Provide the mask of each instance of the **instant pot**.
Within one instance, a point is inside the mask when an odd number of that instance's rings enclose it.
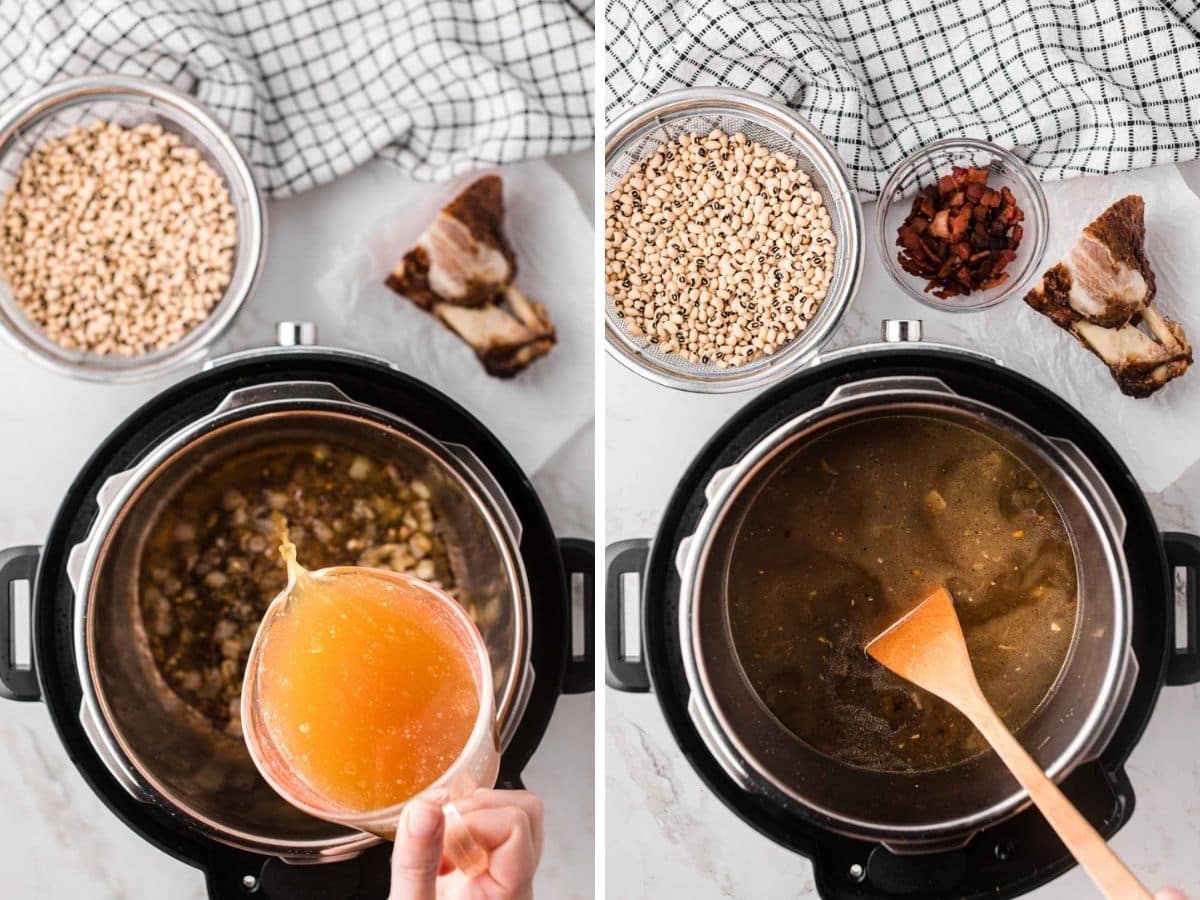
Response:
[[[67,491],[44,544],[0,551],[0,596],[9,596],[15,581],[31,582],[32,667],[18,668],[12,659],[16,636],[8,605],[0,619],[0,682],[8,699],[45,702],[67,752],[92,789],[117,816],[148,841],[204,872],[212,900],[258,895],[273,900],[368,900],[387,897],[390,848],[376,837],[308,817],[281,800],[256,773],[242,742],[192,720],[158,673],[147,646],[137,600],[137,572],[147,533],[165,503],[230,458],[281,441],[330,439],[395,463],[429,487],[460,587],[484,616],[479,621],[492,665],[501,745],[500,786],[520,787],[522,771],[543,737],[559,694],[592,690],[593,552],[591,542],[556,538],[534,488],[506,450],[482,424],[449,398],[379,359],[305,344],[316,339],[312,326],[283,324],[279,347],[229,355],[149,401],[121,424],[92,455]],[[572,648],[572,633],[584,634],[583,648]]]
[[[738,816],[768,837],[812,860],[817,891],[825,898],[1003,898],[1021,895],[1065,872],[1074,860],[992,753],[917,778],[838,763],[802,742],[776,720],[749,685],[730,638],[726,594],[729,558],[742,512],[797,446],[841,423],[890,414],[929,416],[963,424],[1001,444],[1036,473],[1072,534],[1079,584],[1079,610],[1072,647],[1055,688],[1018,737],[1102,835],[1112,836],[1134,812],[1134,791],[1124,768],[1163,687],[1200,682],[1199,538],[1186,534],[1159,532],[1145,498],[1128,469],[1096,428],[1055,394],[984,354],[920,341],[920,322],[885,322],[885,342],[831,353],[754,399],[713,436],[679,480],[653,541],[624,541],[607,550],[607,682],[620,691],[653,691],[678,745],[702,779]],[[629,622],[623,585],[631,574],[639,578],[640,623]],[[1177,631],[1175,573],[1184,573],[1186,617]],[[641,652],[628,655],[625,640],[640,624]]]

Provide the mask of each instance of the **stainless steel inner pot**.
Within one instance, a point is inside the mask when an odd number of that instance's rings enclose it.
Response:
[[[187,486],[230,459],[270,444],[294,440],[333,441],[391,463],[429,486],[464,604],[474,611],[492,660],[502,746],[518,725],[534,679],[529,660],[529,592],[519,552],[520,524],[498,485],[468,448],[442,442],[391,414],[352,401],[330,384],[313,382],[271,384],[232,392],[214,412],[165,440],[133,470],[112,477],[99,491],[100,512],[89,536],[72,550],[68,570],[77,595],[75,627],[76,653],[84,695],[79,717],[106,765],[122,785],[139,800],[163,805],[206,835],[233,846],[292,859],[339,858],[356,853],[377,839],[303,815],[279,798],[259,776],[241,740],[216,731],[172,692],[151,658],[138,601],[138,574],[145,541],[162,509]]]
[[[1099,756],[1124,712],[1137,671],[1129,637],[1131,603],[1128,574],[1121,549],[1126,521],[1117,503],[1093,467],[1071,442],[1045,437],[1000,410],[957,394],[935,378],[889,377],[850,383],[836,389],[822,406],[784,423],[748,451],[737,464],[714,475],[706,490],[707,506],[694,535],[681,544],[677,559],[682,584],[680,638],[690,692],[689,713],[714,757],[739,785],[846,835],[886,843],[894,852],[918,852],[964,843],[979,829],[1021,809],[1029,800],[992,752],[954,766],[920,774],[883,773],[843,764],[809,747],[774,718],[746,679],[731,640],[726,592],[731,549],[748,506],[785,462],[816,434],[848,422],[901,413],[944,419],[972,428],[1006,447],[1038,476],[1066,523],[1076,555],[1079,609],[1072,646],[1055,688],[1018,737],[1053,779],[1062,780],[1076,765]]]

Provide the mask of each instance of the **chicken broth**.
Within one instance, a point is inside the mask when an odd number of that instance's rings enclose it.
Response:
[[[892,674],[864,654],[865,643],[921,601],[937,584],[945,584],[954,598],[980,686],[1010,729],[1021,729],[1049,694],[1068,655],[1076,622],[1076,567],[1070,539],[1053,503],[1030,469],[989,437],[949,421],[913,415],[888,415],[848,424],[815,438],[784,462],[749,505],[732,548],[728,584],[729,619],[734,645],[752,687],[778,720],[808,745],[838,760],[879,771],[924,771],[962,762],[987,746],[965,718],[943,701]]]
[[[295,546],[285,541],[284,556],[295,579],[285,605],[281,607],[265,633],[256,671],[262,722],[278,748],[283,763],[323,800],[322,805],[341,812],[366,812],[392,806],[424,790],[451,767],[468,742],[480,709],[479,693],[469,659],[470,647],[428,590],[416,584],[381,577],[370,569],[346,568],[318,577],[298,566]]]

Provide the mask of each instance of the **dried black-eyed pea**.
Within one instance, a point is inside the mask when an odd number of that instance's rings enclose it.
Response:
[[[674,352],[694,362],[713,361],[718,365],[742,364],[761,354],[773,353],[801,332],[825,296],[834,265],[832,223],[822,197],[793,159],[749,140],[743,134],[727,135],[715,129],[707,138],[688,134],[664,145],[624,175],[606,199],[606,271],[611,298],[632,334],[649,334],[662,319],[662,310],[649,311],[638,283],[612,291],[628,273],[640,273],[652,291],[655,280],[669,280],[685,288],[682,292],[670,292],[662,300],[674,324],[687,325],[687,338],[655,342],[665,352]],[[634,191],[652,193],[654,235],[632,212]],[[806,298],[800,309],[757,296],[769,283],[773,289]],[[807,245],[822,248],[800,264],[788,263]],[[705,306],[697,292],[710,290],[723,304]],[[742,288],[736,304],[728,305],[734,286]]]
[[[24,159],[4,200],[4,228],[0,236],[0,269],[21,309],[58,345],[102,355],[138,355],[168,348],[205,320],[222,297],[231,277],[237,234],[235,214],[224,178],[176,135],[151,122],[129,128],[101,120],[88,127],[74,126],[66,134],[43,141]]]

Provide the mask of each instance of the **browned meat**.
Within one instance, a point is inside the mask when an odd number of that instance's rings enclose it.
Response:
[[[1152,301],[1155,293],[1155,280],[1144,251],[1144,200],[1139,195],[1130,195],[1113,204],[1083,230],[1081,237],[1062,261],[1047,272],[1039,283],[1026,297],[1027,302],[1065,327],[1080,319],[1105,327],[1118,327],[1128,323]]]
[[[1152,308],[1146,308],[1141,315],[1141,323],[1147,326],[1149,333],[1141,330],[1133,322],[1117,328],[1106,328],[1082,321],[1076,323],[1072,328],[1077,337],[1108,365],[1122,392],[1135,397],[1149,396],[1169,381],[1183,374],[1192,363],[1192,349],[1180,324],[1160,315]]]
[[[555,341],[555,332],[543,306],[525,297],[512,285],[504,290],[510,311],[495,304],[472,308],[443,303],[435,304],[434,313],[443,323],[471,346],[489,374],[503,378],[512,377],[534,360],[548,353]]]
[[[437,301],[475,307],[490,303],[516,275],[515,257],[503,231],[503,207],[502,182],[499,176],[487,175],[471,183],[437,215],[386,281],[387,285],[429,311]]]
[[[1062,261],[1046,271],[1038,283],[1024,298],[1028,304],[1068,331],[1106,363],[1123,394],[1143,398],[1185,372],[1192,362],[1192,350],[1181,325],[1158,314],[1150,305],[1155,295],[1155,278],[1145,254],[1144,200],[1133,194],[1114,203],[1084,230],[1079,240]]]
[[[442,210],[386,280],[388,286],[434,316],[471,346],[489,374],[510,378],[536,359],[548,353],[555,341],[555,331],[543,306],[524,297],[512,284],[516,271],[516,259],[504,233],[502,183],[500,176],[488,175],[473,182]]]

